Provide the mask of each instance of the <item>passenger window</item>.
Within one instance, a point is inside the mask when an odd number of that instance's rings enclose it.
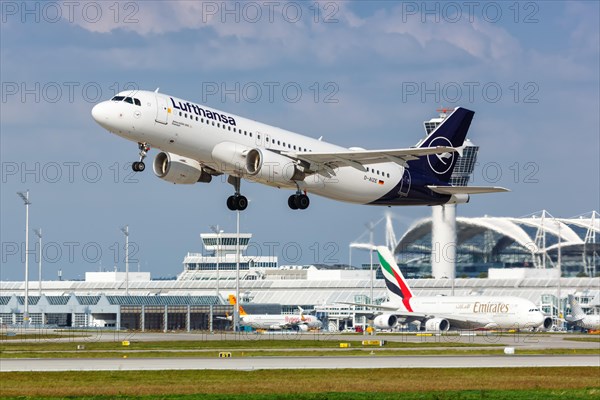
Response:
[[[220,123],[217,123],[217,127],[220,128]]]
[[[228,125],[228,130],[231,131],[231,127],[229,126]]]
[[[252,137],[252,132],[251,133],[250,131],[249,136]],[[259,136],[259,138],[260,138],[260,137]]]
[[[258,134],[257,137],[260,141],[260,134]]]
[[[180,116],[182,116],[182,112],[180,110],[179,115]]]
[[[198,117],[196,115],[195,120],[198,121]]]
[[[236,132],[237,132],[236,128],[234,126],[233,131]]]
[[[296,145],[295,146],[294,144],[293,149],[296,150]]]

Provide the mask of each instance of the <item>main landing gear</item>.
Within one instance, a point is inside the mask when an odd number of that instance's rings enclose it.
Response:
[[[292,195],[288,198],[288,205],[292,210],[296,210],[298,209],[302,210],[306,209],[310,205],[310,201],[308,196],[299,191],[296,194]]]
[[[145,143],[138,143],[139,152],[140,160],[132,163],[132,170],[135,172],[141,172],[145,170],[145,164],[143,161],[147,155],[147,153],[150,149],[150,147]]]
[[[227,206],[229,210],[233,211],[237,210],[242,211],[246,209],[248,205],[248,201],[246,197],[240,194],[241,178],[230,175],[227,182],[234,186],[235,190],[235,194],[228,197],[227,202]]]

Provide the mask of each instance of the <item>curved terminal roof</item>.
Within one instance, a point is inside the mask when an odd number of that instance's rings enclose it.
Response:
[[[594,211],[586,216],[571,218],[554,218],[544,211],[541,215],[520,218],[506,217],[477,217],[473,218],[461,217],[456,218],[457,232],[457,245],[460,245],[477,235],[490,231],[496,232],[503,238],[507,238],[512,240],[500,239],[494,248],[509,246],[511,242],[515,242],[533,253],[540,253],[554,250],[559,247],[563,248],[582,246],[586,244],[599,243],[597,237],[600,232],[600,220],[598,213]],[[394,252],[399,253],[431,233],[432,225],[432,218],[425,218],[416,223],[402,236]]]

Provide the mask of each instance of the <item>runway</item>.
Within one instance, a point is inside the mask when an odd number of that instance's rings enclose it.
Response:
[[[565,356],[531,355],[526,356],[510,355],[501,356],[374,356],[352,357],[258,357],[236,358],[155,358],[76,359],[0,359],[0,372],[19,371],[118,371],[151,370],[248,370],[271,369],[361,369],[384,368],[465,368],[530,367],[600,367],[600,356],[596,355]]]

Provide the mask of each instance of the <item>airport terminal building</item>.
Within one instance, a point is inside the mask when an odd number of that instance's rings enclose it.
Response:
[[[174,280],[152,280],[147,272],[87,272],[85,281],[43,281],[41,290],[37,281],[30,282],[27,306],[31,323],[36,325],[164,331],[177,330],[214,330],[231,329],[231,323],[223,317],[233,313],[234,307],[227,302],[228,295],[236,293],[236,260],[232,250],[237,244],[235,234],[203,234],[204,253],[189,253],[184,257],[182,273]],[[388,297],[384,281],[377,278],[377,270],[346,267],[340,268],[309,266],[278,266],[276,257],[256,258],[240,254],[239,291],[240,299],[248,313],[292,314],[298,312],[298,305],[307,311],[315,311],[331,331],[367,324],[366,318],[354,313],[354,307],[340,304],[345,302],[366,303],[380,303]],[[518,268],[492,268],[487,278],[467,278],[445,279],[411,278],[408,282],[416,296],[464,295],[516,296],[530,299],[558,321],[559,314],[568,312],[566,296],[573,293],[588,313],[600,313],[600,277],[558,277],[556,268],[527,268],[521,264]],[[22,323],[25,311],[25,283],[2,281],[0,285],[0,318],[3,326]],[[475,226],[462,237],[490,236],[491,227],[508,229],[508,221],[492,223],[476,221],[465,224]],[[414,243],[426,235],[426,220],[405,234],[397,248],[410,241]],[[505,249],[515,245],[494,236],[495,244],[489,254],[499,254],[498,259],[503,260]],[[240,249],[244,252],[250,245],[251,234],[240,235]],[[520,250],[512,252],[521,257],[533,256]],[[504,267],[514,267],[518,261],[510,261]],[[574,242],[577,238],[570,233],[566,238]],[[471,250],[472,254],[484,259],[483,254]],[[581,249],[583,244],[573,245],[572,249]],[[549,238],[547,247],[556,246]],[[420,257],[426,258],[426,251]]]

